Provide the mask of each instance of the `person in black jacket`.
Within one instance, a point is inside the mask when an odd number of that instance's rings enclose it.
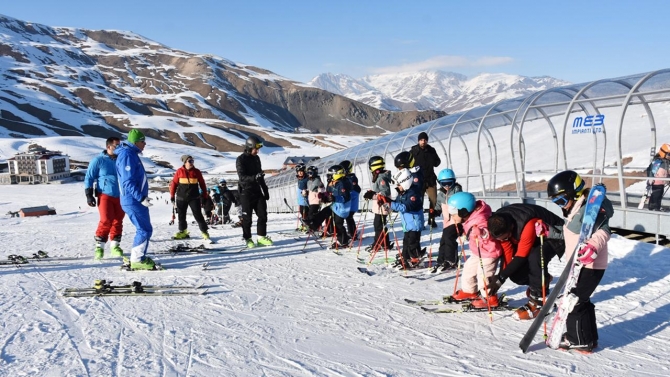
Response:
[[[424,184],[421,193],[422,198],[427,192],[430,204],[429,208],[434,208],[437,200],[437,193],[436,182],[437,178],[433,168],[440,166],[441,161],[436,151],[432,146],[428,145],[428,136],[426,132],[421,132],[418,137],[418,144],[412,147],[410,151],[411,155],[414,157],[415,165],[419,166],[423,174],[424,180]],[[437,227],[433,214],[429,213],[429,226],[433,227]]]
[[[267,225],[267,205],[266,201],[269,200],[269,193],[264,180],[264,174],[258,154],[259,150],[263,147],[263,140],[257,136],[253,135],[248,137],[245,143],[245,151],[236,159],[236,168],[239,179],[238,185],[238,189],[240,193],[240,201],[242,209],[242,221],[243,235],[247,248],[252,248],[258,246],[270,246],[274,243],[267,235],[266,229]],[[253,242],[251,237],[252,211],[254,211],[258,217],[257,224],[257,244]]]

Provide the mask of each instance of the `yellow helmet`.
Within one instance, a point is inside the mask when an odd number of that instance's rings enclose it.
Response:
[[[334,181],[336,181],[346,176],[346,172],[344,168],[342,166],[338,165],[333,165],[328,169],[327,173],[327,177],[329,177]]]

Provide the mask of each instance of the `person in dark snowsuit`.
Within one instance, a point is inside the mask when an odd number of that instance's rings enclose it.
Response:
[[[248,137],[245,143],[245,151],[236,159],[236,168],[239,179],[238,185],[238,189],[240,193],[240,201],[242,209],[242,219],[243,237],[248,248],[252,248],[258,246],[269,246],[274,245],[272,241],[267,235],[267,202],[270,198],[268,189],[264,179],[264,173],[262,169],[260,157],[258,155],[259,151],[263,146],[263,141],[260,137],[252,135]],[[257,243],[253,242],[251,233],[252,217],[252,212],[255,212],[257,217]]]

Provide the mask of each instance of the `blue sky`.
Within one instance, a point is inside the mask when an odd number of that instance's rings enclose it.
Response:
[[[547,75],[577,83],[587,81],[649,71],[670,66],[670,2],[659,0],[633,1],[379,1],[320,0],[229,1],[117,0],[113,1],[63,0],[6,1],[0,8],[0,14],[51,26],[66,26],[90,29],[111,29],[132,31],[171,47],[191,52],[213,54],[238,62],[258,66],[299,81],[308,81],[318,73],[331,72],[360,77],[368,74],[426,69],[438,69],[472,75],[484,72],[538,76]]]

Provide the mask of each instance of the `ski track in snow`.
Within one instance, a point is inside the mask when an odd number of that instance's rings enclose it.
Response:
[[[670,272],[670,250],[615,237],[610,242],[610,266],[594,295],[601,348],[591,356],[548,350],[538,333],[527,355],[518,350],[518,343],[529,324],[512,319],[512,311],[494,312],[492,324],[487,313],[440,314],[424,312],[418,306],[406,304],[403,299],[435,299],[453,292],[455,273],[427,279],[405,279],[386,265],[371,265],[372,277],[357,271],[357,247],[338,256],[310,241],[302,254],[305,237],[287,237],[272,233],[295,229],[295,217],[290,214],[270,214],[268,230],[278,246],[252,249],[238,254],[158,255],[154,257],[168,269],[156,272],[128,272],[119,270],[119,259],[37,262],[19,267],[0,267],[0,329],[0,376],[261,376],[443,376],[466,375],[526,376],[567,375],[625,375],[664,376],[670,374]],[[53,256],[92,256],[94,230],[98,220],[97,210],[85,207],[81,184],[0,187],[0,195],[13,201],[0,203],[1,214],[41,197],[59,197],[58,215],[35,218],[0,218],[1,258],[11,254],[29,255],[43,249]],[[202,296],[61,298],[56,291],[66,287],[87,287],[100,278],[122,285],[136,280],[148,284],[203,284],[209,293]],[[175,243],[169,238],[177,229],[168,225],[172,207],[159,203],[150,209],[155,235],[149,251],[166,250]],[[220,225],[210,233],[220,246],[241,245],[241,230]],[[513,307],[525,303],[525,288],[507,282],[503,287]],[[130,251],[134,227],[125,219],[121,247]],[[363,248],[372,243],[372,218],[368,218]],[[555,258],[549,265],[551,274],[560,274],[563,264]],[[433,236],[433,254],[437,253],[439,237]],[[427,247],[430,232],[424,232],[421,243]],[[201,241],[196,237],[188,241],[196,246]],[[188,218],[189,228],[198,230]]]

